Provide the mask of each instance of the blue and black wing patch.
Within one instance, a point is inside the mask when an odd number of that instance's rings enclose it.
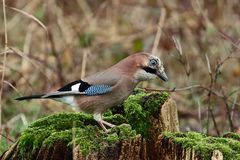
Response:
[[[71,94],[71,92],[74,92],[74,94],[77,94],[78,91],[79,93],[91,96],[105,94],[112,91],[112,87],[110,85],[100,84],[92,85],[88,83],[81,80],[77,80],[77,81],[72,82],[59,89],[58,92],[62,92]]]
[[[105,94],[112,91],[112,87],[110,85],[100,84],[92,85],[88,83],[81,80],[77,80],[77,81],[72,82],[59,89],[55,92],[51,92],[51,93],[35,95],[22,97],[16,98],[16,100],[36,99],[47,98],[61,98],[65,96],[82,95],[94,96],[99,95]]]
[[[84,91],[86,95],[92,96],[97,95],[104,94],[112,91],[112,87],[111,86],[102,84],[103,85],[92,85],[89,87]]]

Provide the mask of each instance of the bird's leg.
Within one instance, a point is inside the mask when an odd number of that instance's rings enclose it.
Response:
[[[93,116],[95,120],[96,120],[106,133],[108,132],[108,131],[104,125],[103,122],[101,114],[97,113],[96,112]]]
[[[110,123],[103,120],[102,119],[102,123],[112,128],[113,127],[117,126],[115,125]]]

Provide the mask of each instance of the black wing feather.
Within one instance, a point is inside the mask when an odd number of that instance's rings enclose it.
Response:
[[[34,95],[21,97],[16,98],[15,100],[21,100],[19,101],[24,100],[33,99],[37,99],[41,98],[44,94],[40,94],[38,95]]]
[[[79,90],[79,92],[83,92],[91,86],[91,85],[86,82],[85,82],[81,80],[78,80],[74,81],[64,86],[57,91],[71,91],[72,89],[71,88],[72,86],[77,84],[80,83]]]
[[[103,84],[95,85],[91,85],[88,83],[81,80],[77,80],[68,84],[57,90],[57,92],[54,92],[46,94],[34,95],[22,97],[16,98],[16,100],[22,100],[33,99],[50,98],[60,98],[67,95],[76,95],[85,94],[91,96],[108,93],[109,91],[110,93],[112,89],[111,86],[110,86]],[[78,91],[73,92],[72,89],[73,86],[77,84],[79,84]],[[65,92],[67,93],[64,93]],[[78,93],[79,91],[79,94]]]

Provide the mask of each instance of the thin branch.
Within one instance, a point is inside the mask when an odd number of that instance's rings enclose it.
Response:
[[[177,92],[190,90],[194,88],[197,88],[205,90],[212,93],[214,95],[222,99],[226,98],[225,96],[218,92],[214,90],[204,86],[200,85],[196,84],[198,85],[194,85],[185,87],[177,88],[175,87],[171,89],[159,89],[145,88],[141,88],[147,91],[148,92],[152,91],[161,92]],[[228,99],[228,100],[230,103],[234,103],[234,102]],[[235,104],[235,105],[240,106],[240,104],[236,103]],[[229,96],[226,97],[229,98]]]
[[[13,124],[14,124],[20,120],[21,120],[24,126],[27,126],[28,124],[27,120],[24,114],[22,113],[19,114],[10,119],[6,124],[6,126],[13,126]]]
[[[172,37],[173,41],[177,50],[178,50],[178,53],[182,56],[183,55],[182,48],[181,44],[180,43],[179,39],[178,39],[173,36]]]
[[[9,8],[24,15],[28,17],[37,23],[45,30],[47,36],[48,38],[48,30],[46,26],[38,19],[32,15],[22,10],[12,7],[7,7]]]
[[[4,57],[5,52],[7,54],[11,53],[15,53],[13,51],[8,48],[6,51],[0,52],[0,56],[3,55]]]
[[[210,117],[211,115],[211,117],[213,121],[214,127],[219,137],[220,133],[218,129],[216,121],[214,116],[212,107],[211,102],[212,96],[212,92],[209,91],[208,94],[208,103],[207,110],[208,110],[207,114],[208,112],[207,116],[208,114],[207,119],[207,134],[209,133],[209,129]],[[209,75],[210,79],[210,83],[209,87],[211,91],[212,90],[214,85],[216,81],[217,80],[213,78],[213,74],[211,70],[211,67],[208,56],[206,55],[205,55],[206,57],[208,68]],[[216,71],[215,73],[215,77],[217,75]],[[209,114],[210,112],[210,115]]]
[[[9,82],[4,80],[4,84],[5,83],[11,87],[11,88],[17,92],[19,96],[21,95],[17,88],[15,87],[14,86],[14,85]]]
[[[7,49],[6,54],[17,54],[15,55],[19,56],[24,59],[25,58],[26,58],[26,57],[30,59],[29,60],[33,60],[38,62],[43,65],[43,66],[47,68],[53,72],[57,72],[57,70],[46,62],[46,61],[43,60],[38,57],[34,56],[33,54],[27,53],[26,54],[26,56],[23,56],[23,54],[19,54],[21,53],[15,51],[14,48],[8,48],[8,51]],[[0,56],[3,55],[3,57],[5,52],[0,52]],[[37,67],[35,68],[38,68],[37,64],[34,64],[32,61],[31,64],[33,64]],[[24,53],[25,53],[25,52],[21,52]],[[25,59],[27,60],[28,60],[28,59]]]
[[[88,4],[86,0],[77,0],[77,3],[78,5],[82,10],[86,20],[87,20],[88,24],[90,24],[92,19],[91,19],[93,14],[91,9]]]
[[[198,120],[201,127],[201,131],[203,134],[203,128],[202,121],[202,117],[201,112],[202,114],[201,109],[201,107],[199,98],[197,98],[198,114]]]
[[[235,105],[237,101],[238,96],[238,92],[234,98],[234,101],[232,102],[234,102],[231,107],[231,119],[232,121],[234,117],[234,113],[235,107],[237,105]]]
[[[209,60],[207,53],[206,55],[205,53],[205,57],[207,62],[208,70],[209,74],[212,74],[211,66]]]
[[[186,54],[183,54],[182,48],[181,44],[179,40],[173,36],[172,37],[173,41],[178,52],[179,56],[179,58],[177,58],[177,59],[181,65],[182,65],[187,76],[188,78],[190,75],[190,66],[188,60],[188,58]]]
[[[233,54],[235,49],[239,49],[237,48],[234,49],[228,53],[228,55],[222,60],[217,64],[214,72],[214,78],[212,74],[213,73],[209,73],[209,74],[211,78],[210,88],[212,89],[214,85],[215,84],[217,83],[217,79],[220,72],[220,69],[223,64],[230,59],[231,59],[231,55]],[[223,100],[225,104],[227,112],[228,119],[230,126],[231,131],[234,131],[234,126],[233,122],[231,118],[231,111],[227,101],[227,97],[224,92],[223,90],[222,92]],[[213,117],[212,108],[210,106],[211,93],[209,91],[209,106],[210,112],[212,116],[214,124],[216,130],[217,132],[217,128],[216,124],[217,126],[215,119],[214,115]]]
[[[26,42],[24,42],[23,51],[25,53],[29,53],[30,51],[30,49],[32,37],[33,33],[32,35],[34,28],[35,30],[36,25],[33,21],[28,27],[26,36],[24,41]]]
[[[230,40],[230,42],[235,48],[240,49],[239,45],[240,41],[236,42],[234,42],[233,38],[232,38],[225,33],[221,31],[218,31],[219,35],[225,39],[227,39],[229,42]]]
[[[198,85],[194,85],[180,88],[175,88],[175,87],[171,89],[156,89],[144,88],[148,91],[162,91],[171,92],[175,92],[189,90],[193,88],[200,88],[211,92],[217,96],[223,98],[224,98],[221,94],[213,90],[211,90],[211,89],[201,85],[196,84]]]
[[[58,53],[57,52],[53,38],[53,36],[51,32],[49,32],[49,39],[51,47],[51,49],[52,53],[56,60],[56,67],[57,73],[59,80],[60,85],[63,85],[64,81],[64,79],[62,71],[62,66],[60,58]]]
[[[232,54],[233,54],[233,52],[229,52],[228,56],[223,59],[223,60],[218,63],[214,72],[215,74],[214,79],[214,83],[215,83],[220,72],[220,69],[223,64],[228,60],[230,59]]]
[[[26,12],[32,12],[37,10],[36,8],[41,4],[39,3],[43,3],[39,0],[30,0],[32,1],[27,1],[29,2],[25,4],[27,5],[22,6],[22,9],[20,10],[24,10]],[[21,23],[22,17],[22,15],[18,14],[16,14],[9,20],[8,25],[8,30],[12,30],[15,27],[20,23]]]
[[[33,91],[33,88],[31,84],[28,79],[26,79],[24,74],[18,70],[13,68],[11,67],[13,66],[11,66],[7,64],[6,65],[5,67],[13,72],[17,73],[20,77],[16,79],[20,79],[23,78],[23,79],[27,85],[29,88],[30,86],[31,91]],[[21,94],[20,95],[21,97]]]
[[[2,133],[0,131],[0,135],[8,140],[13,143],[15,143],[13,142],[15,141],[10,138],[6,136]]]
[[[8,44],[8,39],[7,26],[6,10],[5,0],[3,0],[3,8],[4,22],[4,33],[5,41],[4,39],[5,45],[5,50],[7,48]]]
[[[162,30],[166,15],[166,11],[165,8],[162,8],[161,10],[161,14],[159,20],[157,33],[155,38],[152,50],[152,54],[156,54],[157,49],[161,36]]]
[[[227,96],[227,98],[231,96],[236,93],[239,93],[240,92],[240,88],[238,88],[230,92]]]
[[[87,61],[87,57],[89,53],[89,51],[87,48],[83,50],[82,64],[81,69],[81,79],[85,77],[86,69]]]
[[[35,67],[46,77],[47,77],[46,73],[35,63],[30,59],[27,55],[17,48],[11,47],[10,49],[17,54],[23,58],[23,59],[28,61]]]
[[[231,108],[228,103],[227,101],[227,97],[224,92],[224,90],[222,90],[222,94],[223,94],[225,98],[223,100],[225,104],[227,112],[228,119],[230,127],[231,132],[235,131],[234,130],[234,126],[231,116]]]
[[[8,41],[7,26],[6,10],[5,6],[6,8],[5,4],[5,0],[2,0],[3,8],[4,24],[4,33],[5,41],[4,39],[5,45],[4,51],[3,66],[1,80],[0,98],[0,132],[2,128],[2,96],[4,84],[5,73],[6,59],[7,52],[8,48]]]

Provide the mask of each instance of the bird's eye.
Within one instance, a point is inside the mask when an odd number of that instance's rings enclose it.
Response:
[[[157,65],[158,64],[157,60],[153,59],[150,60],[150,65],[153,66]]]

